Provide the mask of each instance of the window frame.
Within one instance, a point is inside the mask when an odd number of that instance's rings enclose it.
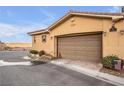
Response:
[[[46,43],[47,39],[47,35],[46,34],[42,34],[41,37],[43,43]]]
[[[36,43],[36,36],[33,36],[33,42]]]

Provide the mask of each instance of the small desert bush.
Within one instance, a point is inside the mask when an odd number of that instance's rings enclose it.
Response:
[[[30,50],[29,52],[32,54],[37,54],[40,53],[36,50]]]
[[[40,58],[42,55],[45,55],[45,51],[43,50],[42,49],[39,53]]]
[[[104,57],[102,61],[103,67],[110,68],[112,69],[114,65],[114,63],[113,65],[114,60],[119,60],[119,57],[115,55],[111,55],[113,56],[108,56]]]

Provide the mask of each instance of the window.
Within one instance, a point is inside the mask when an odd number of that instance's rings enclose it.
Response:
[[[34,35],[33,42],[36,43],[36,39]]]
[[[46,35],[42,35],[42,42],[46,42]]]

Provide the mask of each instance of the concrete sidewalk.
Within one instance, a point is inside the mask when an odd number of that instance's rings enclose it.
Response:
[[[50,62],[53,64],[67,68],[81,73],[84,74],[85,74],[98,79],[111,83],[115,85],[122,86],[124,86],[124,78],[119,77],[105,73],[99,72],[99,71],[86,68],[82,67],[78,65],[68,64],[64,63],[59,60],[60,61],[55,60]]]
[[[30,61],[17,62],[5,62],[4,60],[0,60],[0,66],[10,66],[23,65],[28,65],[26,66],[30,65],[28,66],[33,65]]]

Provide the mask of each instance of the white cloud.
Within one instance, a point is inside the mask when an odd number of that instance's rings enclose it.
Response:
[[[121,12],[121,7],[117,6],[114,6],[110,9],[109,10],[110,12],[115,13]]]
[[[55,19],[55,14],[54,14],[50,12],[45,10],[41,10],[41,13],[45,15],[50,19]]]
[[[22,21],[19,23],[25,23],[21,25],[22,24],[18,25],[20,24],[15,25],[15,24],[4,23],[0,22],[0,38],[10,37],[17,36],[22,34],[26,34],[28,32],[34,31],[46,28],[47,27],[49,27],[45,24],[48,23],[49,23],[57,18],[54,18],[57,16],[55,14],[45,10],[40,10],[41,13],[46,16],[46,19],[43,20],[39,23],[32,22],[20,20],[17,21]],[[0,9],[0,13],[1,13],[8,16],[12,16],[14,13],[10,11],[6,10],[8,11],[1,11]]]
[[[15,15],[15,12],[14,11],[4,10],[0,10],[0,15],[7,16],[9,17]]]
[[[56,19],[56,15],[53,13],[47,10],[40,9],[40,12],[47,17],[47,18],[42,21],[42,23],[48,23]]]
[[[25,34],[24,33],[26,34],[28,32],[38,30],[46,27],[46,26],[38,23],[34,23],[27,26],[20,26],[11,24],[1,23],[0,24],[0,35],[1,39],[3,37],[9,37],[21,34]]]

